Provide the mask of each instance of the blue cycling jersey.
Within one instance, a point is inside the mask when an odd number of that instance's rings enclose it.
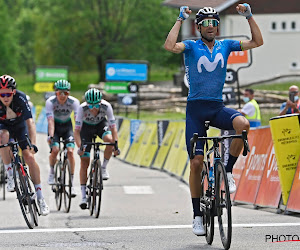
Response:
[[[187,40],[183,42],[185,46],[184,55],[185,68],[187,79],[189,83],[189,91],[188,100],[205,100],[218,101],[222,102],[222,92],[225,81],[227,64],[228,57],[231,51],[242,51],[241,42],[236,40],[229,40],[215,41],[215,42],[212,54],[206,44],[201,40]]]

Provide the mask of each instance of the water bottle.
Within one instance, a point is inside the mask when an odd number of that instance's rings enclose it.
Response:
[[[211,188],[214,183],[214,178],[213,167],[210,167],[209,170],[209,185]]]

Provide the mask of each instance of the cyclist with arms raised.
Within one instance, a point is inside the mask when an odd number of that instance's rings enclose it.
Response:
[[[2,145],[8,143],[10,139],[14,139],[18,140],[25,161],[29,167],[30,175],[34,184],[37,195],[37,199],[41,214],[44,215],[49,215],[49,209],[43,196],[40,177],[40,168],[35,160],[34,155],[38,150],[36,146],[36,131],[35,124],[32,118],[31,110],[28,103],[26,96],[23,92],[16,90],[16,83],[14,78],[8,75],[4,75],[0,77],[0,144]],[[11,163],[10,150],[9,146],[4,148],[0,149],[0,154],[6,169],[8,178],[7,181],[7,190],[11,192],[15,191],[15,186],[13,176],[13,171]],[[26,139],[26,134],[29,134],[33,148],[29,148],[29,145]]]
[[[86,142],[91,142],[94,136],[99,136],[105,142],[109,142],[113,143],[118,140],[115,117],[114,116],[112,107],[110,103],[102,99],[102,93],[97,89],[93,88],[86,91],[85,96],[86,102],[82,103],[79,108],[77,113],[74,136],[76,144],[79,148],[78,153],[81,158],[80,179],[82,198],[80,205],[81,209],[86,209],[87,205],[86,193],[87,171],[90,161],[90,155],[91,145],[88,145],[85,149],[83,153],[80,149],[83,138]],[[104,159],[102,165],[101,163],[103,180],[109,179],[109,175],[106,168],[114,148],[113,146],[106,146],[104,153]],[[113,155],[119,155],[121,151],[116,150]]]
[[[74,139],[73,134],[73,128],[71,118],[71,114],[73,110],[75,118],[76,116],[77,110],[80,105],[79,100],[72,96],[70,96],[70,92],[71,84],[66,80],[59,80],[54,84],[55,91],[55,95],[47,99],[46,104],[46,114],[48,121],[48,142],[51,148],[51,153],[49,157],[50,170],[48,180],[49,185],[55,184],[54,175],[54,166],[56,162],[59,151],[59,142],[60,138],[71,141]],[[74,198],[76,195],[73,184],[73,180],[75,168],[75,161],[73,152],[75,145],[73,142],[70,142],[66,144],[67,148],[68,159],[70,163],[71,169],[72,189],[71,194]]]
[[[246,18],[249,24],[252,36],[251,40],[238,41],[234,40],[225,40],[219,41],[214,39],[218,33],[220,18],[216,10],[210,7],[205,7],[199,10],[196,16],[195,23],[201,35],[201,39],[196,41],[192,40],[188,40],[177,43],[178,34],[183,21],[188,18],[191,11],[187,5],[180,8],[180,14],[176,22],[172,28],[165,42],[165,49],[174,53],[184,53],[186,75],[189,83],[189,93],[187,101],[186,116],[186,142],[188,153],[190,154],[190,140],[195,132],[204,137],[206,133],[205,126],[205,121],[209,120],[212,126],[222,129],[230,130],[234,129],[237,134],[241,134],[243,130],[249,130],[249,123],[245,117],[237,111],[224,106],[222,98],[222,92],[225,80],[227,63],[228,57],[231,51],[238,51],[251,49],[263,45],[263,39],[260,30],[253,17],[251,11],[249,4],[239,4],[236,8],[238,13]],[[190,174],[189,181],[194,214],[193,227],[194,234],[199,235],[205,235],[202,218],[203,214],[200,210],[201,182],[201,173],[203,165],[203,142],[198,142],[196,148],[196,155],[194,159],[190,161]],[[234,139],[230,148],[230,155],[226,168],[228,179],[230,192],[233,193],[236,189],[232,173],[232,169],[243,146],[243,141],[240,139]]]

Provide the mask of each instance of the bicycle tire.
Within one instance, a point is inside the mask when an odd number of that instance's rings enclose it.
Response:
[[[55,165],[55,197],[57,210],[60,211],[62,203],[62,191],[63,193],[62,186],[61,182],[62,180],[62,165],[61,161],[58,161]]]
[[[93,195],[94,197],[94,201],[95,217],[98,218],[100,214],[101,204],[102,196],[103,184],[103,180],[101,168],[101,164],[99,160],[98,159],[95,163],[94,180],[94,191]]]
[[[87,188],[87,199],[88,207],[90,212],[90,216],[92,216],[94,211],[93,206],[94,206],[93,195],[93,180],[94,164],[92,163],[90,167],[90,171],[89,176]]]
[[[68,159],[67,158],[64,162],[63,167],[63,176],[62,180],[63,188],[64,206],[64,210],[67,214],[70,210],[71,204],[71,198],[72,200],[71,193],[72,185],[71,172],[71,168],[70,163]]]
[[[229,249],[231,244],[232,232],[232,224],[231,207],[231,203],[228,182],[226,172],[224,166],[222,162],[217,162],[215,166],[216,176],[215,175],[216,187],[216,209],[218,220],[219,228],[221,239],[223,246],[225,249]]]
[[[36,195],[34,185],[31,179],[31,178],[28,177],[28,173],[26,171],[28,183],[28,188],[29,194],[30,192],[32,206],[34,218],[34,222],[35,226],[38,226],[38,214],[39,216],[38,209],[36,199]]]
[[[15,165],[17,164],[13,164],[13,174],[15,183],[15,187],[17,195],[17,199],[18,199],[22,214],[28,227],[33,230],[35,224],[33,210],[30,194],[28,192],[28,182],[27,175],[22,172],[20,168]]]
[[[0,164],[1,164],[0,168],[1,166],[0,178],[1,186],[3,190],[2,191],[3,196],[3,200],[5,200],[6,190],[5,192],[6,184],[6,173],[4,165],[2,159]]]
[[[201,202],[203,214],[203,223],[205,231],[205,236],[207,243],[207,244],[211,245],[213,241],[214,237],[214,215],[215,203],[213,199],[211,199],[211,197],[207,196],[209,191],[208,190],[208,185],[209,181],[208,174],[208,168],[206,162],[203,163],[202,180],[202,197]]]

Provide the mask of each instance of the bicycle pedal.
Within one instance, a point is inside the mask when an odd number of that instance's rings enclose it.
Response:
[[[31,196],[31,200],[35,200],[37,196],[37,194],[35,193],[31,193],[30,196]]]

